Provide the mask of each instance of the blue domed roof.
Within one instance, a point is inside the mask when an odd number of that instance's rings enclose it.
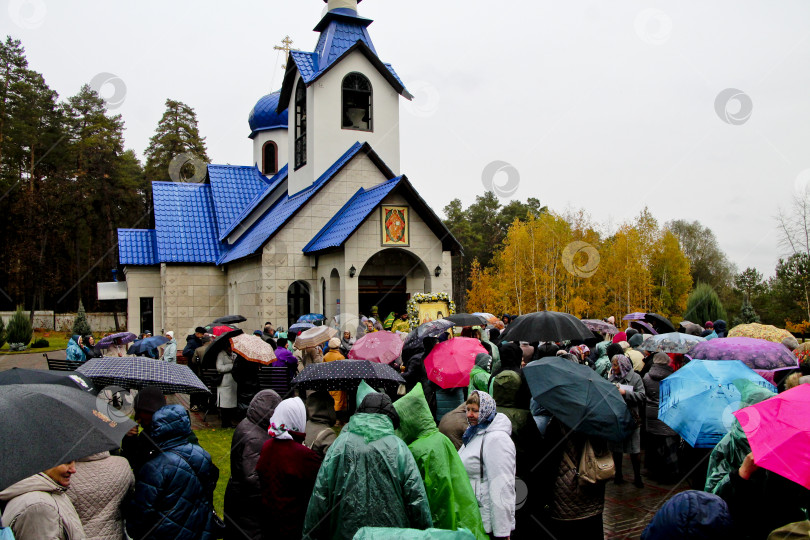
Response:
[[[253,138],[257,132],[279,128],[288,129],[288,112],[286,108],[281,114],[276,112],[279,103],[280,91],[278,91],[264,96],[259,100],[251,111],[248,119],[251,132],[250,138]]]

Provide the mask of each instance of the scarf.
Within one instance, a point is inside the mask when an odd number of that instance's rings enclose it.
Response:
[[[633,369],[632,363],[629,358],[623,355],[616,355],[610,360],[616,359],[618,363],[620,369],[620,373],[621,374],[617,375],[611,371],[610,380],[612,382],[617,382],[623,380]]]
[[[462,437],[464,445],[468,444],[480,430],[488,427],[494,419],[497,413],[496,408],[496,403],[489,393],[477,390],[474,390],[473,393],[477,393],[479,398],[479,422],[475,425],[469,425]]]
[[[298,397],[283,400],[276,408],[270,420],[268,435],[272,438],[283,440],[292,440],[293,438],[290,432],[305,433],[306,425],[306,407],[303,401]]]

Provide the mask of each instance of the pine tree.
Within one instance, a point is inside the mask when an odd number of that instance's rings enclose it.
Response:
[[[686,311],[684,314],[684,319],[701,324],[706,321],[714,321],[720,319],[727,320],[726,313],[718,296],[712,287],[704,283],[699,283],[688,297]]]
[[[739,315],[735,318],[733,326],[740,324],[760,323],[761,321],[759,316],[750,302],[746,297],[743,302]]]
[[[87,335],[92,334],[92,330],[87,320],[86,313],[83,304],[81,300],[79,300],[79,305],[77,315],[74,321],[72,332],[73,335],[79,335],[83,336]]]
[[[167,181],[171,179],[169,172],[169,165],[176,156],[185,153],[190,153],[206,163],[210,161],[207,154],[205,143],[205,138],[200,136],[196,114],[193,108],[179,101],[167,99],[166,104],[166,109],[144,154],[146,159],[145,172],[146,179],[150,182],[155,181]],[[184,181],[193,177],[196,172],[191,164],[186,164],[180,171],[180,178],[174,179]]]
[[[11,318],[8,325],[7,336],[9,344],[18,344],[27,345],[30,343],[33,333],[33,329],[29,320],[30,319],[23,314],[23,306],[19,305],[15,313]]]

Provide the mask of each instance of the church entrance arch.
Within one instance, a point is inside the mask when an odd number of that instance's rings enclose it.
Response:
[[[287,310],[288,314],[287,329],[298,320],[298,318],[311,312],[311,301],[310,288],[307,282],[298,280],[292,283],[289,287],[287,293]]]
[[[378,252],[368,259],[359,274],[358,287],[359,312],[369,317],[373,306],[377,306],[381,322],[392,311],[400,314],[406,311],[406,305],[411,293],[418,292],[429,292],[431,284],[426,265],[420,258],[408,251],[402,249],[390,248]]]

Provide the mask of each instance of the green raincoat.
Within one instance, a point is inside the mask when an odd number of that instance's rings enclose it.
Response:
[[[321,466],[308,507],[303,529],[305,539],[351,539],[362,526],[427,529],[433,525],[424,485],[418,468],[406,444],[395,436],[391,419],[383,414],[356,413],[329,449]]]
[[[392,540],[393,537],[399,540],[472,540],[476,537],[468,531],[464,530],[452,531],[440,529],[429,529],[425,530],[403,529],[364,527],[358,531],[353,540]]]
[[[473,366],[470,376],[470,382],[468,388],[468,394],[475,390],[488,391],[488,387],[490,378],[490,372],[487,368],[491,368],[492,358],[488,355],[481,354],[476,355],[474,368]]]
[[[738,420],[734,418],[730,431],[720,441],[711,452],[706,478],[705,491],[716,494],[729,482],[729,473],[738,470],[745,458],[751,451],[750,445],[744,432]],[[775,394],[751,381],[745,380],[734,381],[741,394],[741,408],[756,404],[775,395]]]
[[[356,408],[359,408],[363,400],[368,394],[378,392],[364,381],[366,380],[362,380],[359,384],[356,393]]]
[[[599,356],[595,363],[594,370],[601,376],[606,379],[609,377],[609,373],[612,365],[610,360],[607,355],[607,348],[610,343],[609,341],[599,343],[596,347]]]
[[[435,527],[454,531],[460,528],[465,528],[473,532],[475,539],[488,540],[488,535],[485,533],[477,501],[464,466],[452,442],[438,430],[423,392],[422,386],[419,382],[409,393],[395,402],[394,406],[400,417],[400,426],[397,433],[407,444],[423,477]]]
[[[490,341],[486,340],[482,340],[482,342],[487,343],[491,346],[492,352],[491,356],[492,358],[492,363],[491,367],[490,372],[493,373],[499,372],[501,367],[500,352],[498,346]]]

